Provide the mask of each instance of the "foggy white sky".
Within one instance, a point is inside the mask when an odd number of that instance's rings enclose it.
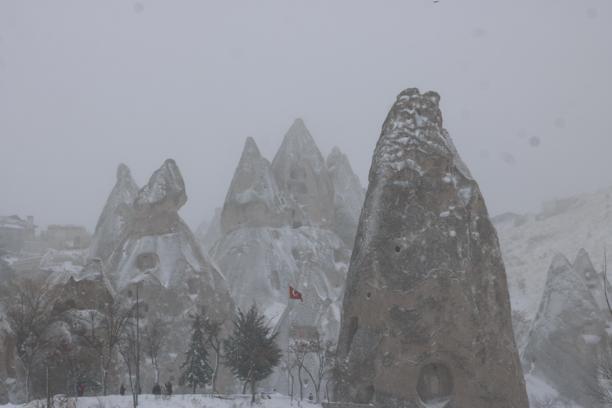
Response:
[[[331,1],[327,0],[229,1],[81,1],[44,1],[0,0],[0,214],[33,214],[39,224],[78,223],[92,229],[114,182],[117,163],[126,162],[140,186],[168,156],[177,160],[186,182],[189,201],[181,212],[193,228],[222,204],[246,136],[254,136],[264,154],[271,160],[293,118],[302,117],[326,156],[335,144],[347,153],[364,185],[382,122],[396,95],[407,86],[441,93],[445,125],[482,189],[491,212],[537,210],[543,200],[612,185],[610,154],[612,146],[612,2],[605,0],[471,0]]]

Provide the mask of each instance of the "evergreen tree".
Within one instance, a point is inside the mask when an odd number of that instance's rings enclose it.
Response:
[[[276,334],[271,333],[272,329],[265,324],[264,316],[260,314],[254,304],[246,314],[239,310],[235,320],[233,333],[224,341],[224,351],[226,364],[237,378],[244,382],[243,393],[250,384],[253,403],[255,399],[256,384],[270,375],[279,363],[282,355],[280,348],[275,344]]]
[[[199,312],[193,318],[191,339],[188,350],[185,354],[185,361],[181,367],[183,371],[179,380],[181,385],[188,384],[193,390],[195,394],[197,386],[203,387],[211,381],[213,374],[213,370],[208,361],[208,351],[206,348],[207,339],[204,333],[203,327],[204,323],[204,318]]]

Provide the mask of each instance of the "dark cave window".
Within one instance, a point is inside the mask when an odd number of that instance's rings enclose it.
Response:
[[[362,404],[369,404],[372,402],[374,395],[375,390],[373,385],[369,385],[365,387],[360,389],[357,394],[357,403]]]
[[[446,399],[450,399],[453,389],[453,384],[451,372],[446,365],[439,363],[432,363],[422,367],[420,371],[417,387],[417,392],[420,398],[424,403],[428,403],[436,401],[442,401]]]
[[[147,253],[143,253],[139,254],[136,261],[136,265],[139,270],[143,271],[155,268],[159,262],[159,258],[157,254],[152,252]]]

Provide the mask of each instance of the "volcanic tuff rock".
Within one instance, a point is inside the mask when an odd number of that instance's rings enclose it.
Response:
[[[226,199],[221,217],[223,226],[221,235],[208,253],[224,273],[237,306],[245,310],[255,302],[278,333],[277,342],[286,353],[292,328],[298,326],[317,330],[323,339],[336,341],[339,329],[340,311],[346,273],[351,250],[346,241],[352,242],[354,236],[350,236],[350,216],[347,222],[335,224],[335,214],[341,211],[351,215],[363,204],[357,194],[356,203],[348,202],[356,196],[351,192],[356,178],[345,158],[338,154],[333,155],[329,169],[312,137],[301,120],[296,120],[287,133],[271,166],[260,154],[253,140],[248,138]],[[278,370],[268,382],[271,388],[286,390],[286,374]],[[338,182],[351,181],[351,186],[334,195],[334,171]],[[302,292],[304,302],[288,299],[289,285]],[[337,225],[348,225],[341,239]],[[213,235],[214,222],[208,232]],[[343,202],[334,201],[341,196]]]
[[[177,213],[187,199],[183,180],[178,168],[173,160],[166,160],[160,169],[154,173],[148,183],[140,191],[134,202],[134,215],[131,219],[125,235],[116,247],[105,269],[114,287],[120,291],[132,284],[142,281],[149,281],[166,288],[179,289],[187,294],[199,294],[199,298],[212,303],[213,299],[228,305],[228,293],[224,279],[214,267],[204,258],[190,230]]]
[[[586,252],[581,251],[574,266],[562,255],[555,256],[549,269],[544,293],[523,356],[524,369],[526,374],[544,379],[549,384],[563,397],[576,402],[585,407],[600,407],[597,400],[599,359],[606,353],[607,336],[606,329],[607,314],[600,308],[585,278],[585,265],[588,272],[590,261]]]
[[[97,223],[90,247],[90,257],[105,260],[109,257],[114,247],[121,237],[127,223],[133,203],[138,193],[138,188],[131,175],[129,168],[124,164],[119,164],[117,171],[117,176],[116,183],[109,196]]]
[[[216,241],[222,236],[221,218],[222,208],[216,208],[213,218],[209,221],[205,220],[199,225],[195,232],[196,238],[200,244],[205,254],[209,254],[210,250]]]
[[[547,278],[547,271],[556,253],[575,254],[583,247],[600,270],[603,260],[605,243],[611,243],[612,219],[612,187],[595,192],[577,195],[544,203],[542,210],[535,214],[504,214],[493,218],[499,238],[508,278],[513,314],[521,318],[514,322],[528,328],[536,316]],[[526,336],[518,336],[517,343],[522,351],[527,340]],[[612,250],[608,244],[607,250],[610,254]],[[520,330],[528,335],[528,330]]]
[[[276,183],[269,161],[262,156],[254,140],[248,137],[243,152],[226,197],[221,216],[222,231],[226,234],[234,229],[245,227],[277,227],[287,224],[289,214]]]
[[[323,158],[310,133],[301,119],[297,119],[286,133],[280,148],[272,163],[272,170],[275,176],[279,188],[295,201],[291,210],[292,225],[296,227],[303,225],[311,225],[329,227],[333,226],[334,208],[334,187]]]
[[[228,323],[234,312],[233,304],[225,280],[219,272],[204,256],[191,231],[178,214],[178,210],[187,200],[184,182],[179,169],[173,160],[166,160],[159,170],[154,172],[149,181],[139,192],[134,201],[131,217],[125,231],[105,266],[104,272],[117,294],[133,299],[138,285],[140,298],[146,305],[145,309],[157,314],[161,314],[165,320],[172,322],[172,326],[169,330],[168,352],[161,363],[164,372],[177,378],[181,359],[171,358],[172,352],[181,356],[186,348],[189,327],[186,316],[200,306],[205,306],[208,316]]]
[[[598,307],[606,316],[609,312],[606,300],[606,295],[604,291],[603,275],[596,270],[587,251],[582,247],[578,252],[573,263],[573,267],[577,273],[581,276],[590,292]],[[608,283],[608,293],[611,294],[610,287]]]
[[[360,181],[353,171],[346,155],[342,153],[338,147],[334,147],[327,158],[326,163],[334,188],[334,206],[335,210],[334,221],[334,229],[350,248],[352,248],[358,225],[362,207],[365,197],[365,191],[361,185]]]
[[[289,174],[299,168],[308,170],[282,183],[277,183],[275,174],[271,172],[269,162],[261,156],[253,139],[248,138],[224,204],[221,216],[222,235],[210,251],[211,256],[221,268],[227,278],[232,296],[238,307],[246,309],[256,302],[271,322],[282,326],[296,321],[298,313],[300,324],[318,326],[327,337],[334,338],[339,328],[339,307],[350,250],[332,230],[318,225],[302,225],[303,221],[308,220],[308,208],[302,196],[292,193],[293,183],[301,183],[306,192],[310,186],[316,191],[316,176],[330,180],[321,155],[303,123],[298,119],[287,133],[281,149],[277,156]],[[288,313],[288,289],[290,285],[308,294],[310,298],[303,304],[297,305]],[[316,212],[332,213],[333,203],[327,208]],[[291,162],[291,158],[297,162],[297,167]],[[316,199],[317,205],[322,204]]]
[[[335,394],[338,400],[388,407],[418,407],[422,406],[488,408],[527,408],[528,403],[517,351],[514,343],[506,278],[496,235],[477,184],[460,158],[447,132],[443,127],[438,94],[431,92],[422,94],[416,89],[407,89],[399,95],[384,124],[375,152],[369,178],[370,182],[348,273],[338,350],[342,371]]]

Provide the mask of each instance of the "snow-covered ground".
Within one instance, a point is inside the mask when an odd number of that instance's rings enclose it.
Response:
[[[215,396],[197,394],[195,395],[175,395],[170,398],[157,397],[150,395],[140,395],[139,400],[139,407],[144,408],[232,408],[251,407],[251,395]],[[132,408],[132,396],[121,396],[115,395],[104,397],[81,397],[77,399],[67,399],[57,398],[55,407],[62,408]],[[294,399],[293,403],[288,397],[280,395],[272,395],[270,399],[260,397],[253,406],[261,408],[280,408],[291,407],[320,408],[321,405],[303,401],[299,404]],[[45,401],[34,401],[28,404],[22,405],[7,404],[0,407],[13,408],[11,407],[32,408],[44,407]]]

